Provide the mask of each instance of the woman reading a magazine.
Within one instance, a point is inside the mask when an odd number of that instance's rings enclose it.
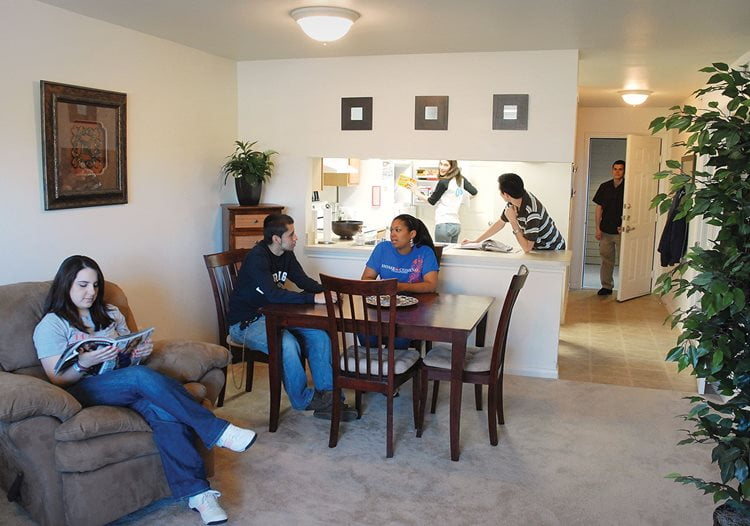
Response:
[[[46,313],[35,329],[34,343],[42,365],[51,382],[64,388],[84,406],[105,405],[128,407],[141,415],[152,428],[154,441],[160,453],[165,475],[175,498],[188,498],[189,507],[199,512],[206,525],[227,521],[227,515],[217,502],[218,492],[210,489],[203,462],[193,443],[193,431],[208,448],[215,445],[241,452],[251,446],[257,436],[254,431],[237,427],[218,417],[195,401],[179,382],[147,367],[139,365],[116,369],[100,374],[89,374],[103,363],[117,357],[117,346],[111,345],[80,353],[72,365],[55,373],[55,367],[60,357],[71,344],[92,337],[115,338],[130,333],[123,315],[117,308],[103,302],[105,282],[101,270],[95,261],[85,256],[75,255],[63,261],[53,281],[47,298]],[[144,359],[153,351],[150,337],[134,350],[132,356],[136,362]]]

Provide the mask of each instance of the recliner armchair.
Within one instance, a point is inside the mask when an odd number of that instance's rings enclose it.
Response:
[[[150,427],[137,413],[126,408],[106,406],[83,407],[65,390],[49,382],[37,357],[32,338],[34,328],[43,315],[44,303],[51,282],[29,282],[0,286],[0,485],[7,491],[12,488],[18,501],[36,521],[43,525],[98,525],[107,523],[170,495],[157,449],[152,439]],[[154,351],[144,365],[179,380],[193,396],[207,407],[212,408],[224,383],[223,369],[231,359],[226,348],[213,344],[180,340],[154,341]],[[137,326],[125,296],[117,285],[107,282],[105,302],[118,306],[133,331]],[[202,449],[208,474],[213,472],[212,454]]]

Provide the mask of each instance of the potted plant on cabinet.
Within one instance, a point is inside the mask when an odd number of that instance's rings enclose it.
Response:
[[[680,371],[692,367],[692,374],[711,383],[723,397],[721,402],[698,396],[689,397],[692,407],[682,418],[694,426],[680,443],[713,443],[712,462],[718,463],[721,481],[714,482],[674,473],[667,476],[682,484],[692,484],[713,496],[714,502],[725,502],[714,513],[715,524],[726,524],[723,514],[731,514],[738,524],[750,524],[750,480],[748,469],[750,462],[750,310],[746,303],[750,293],[750,76],[747,69],[736,70],[721,62],[700,70],[712,74],[705,87],[693,93],[699,97],[716,91],[724,97],[725,107],[715,100],[702,109],[687,105],[673,107],[671,115],[655,119],[649,126],[653,133],[665,129],[688,133],[687,140],[676,144],[704,160],[705,171],[684,174],[678,161],[667,161],[668,170],[657,173],[656,178],[670,178],[672,192],[685,190],[676,218],[685,217],[688,221],[701,215],[707,224],[718,228],[716,236],[706,247],[694,246],[676,267],[657,279],[657,291],[662,295],[672,291],[678,296],[697,298],[693,305],[676,311],[670,316],[673,327],[681,323],[682,332],[666,359],[677,363]],[[664,213],[672,200],[665,194],[658,194],[651,203]]]
[[[228,161],[223,165],[222,170],[225,175],[224,181],[225,185],[229,176],[233,176],[239,205],[257,205],[260,201],[263,183],[271,177],[274,166],[271,156],[279,152],[272,150],[259,151],[252,148],[258,141],[251,142],[235,141],[235,152],[228,157]]]

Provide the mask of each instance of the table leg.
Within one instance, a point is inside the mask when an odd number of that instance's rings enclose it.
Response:
[[[487,318],[488,314],[486,312],[482,319],[479,323],[476,328],[475,337],[475,345],[478,347],[484,347],[485,343],[485,339],[487,323]]]
[[[279,346],[280,336],[280,330],[275,317],[266,315],[266,326],[269,355],[269,379],[270,401],[269,432],[275,432],[278,427],[280,409],[281,377],[281,366]]]
[[[451,461],[458,461],[460,453],[460,420],[462,397],[462,376],[466,350],[466,342],[468,335],[454,337],[452,344],[451,376],[450,403],[450,437]]]

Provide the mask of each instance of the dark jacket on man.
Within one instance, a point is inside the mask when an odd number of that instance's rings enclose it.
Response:
[[[228,321],[230,325],[244,321],[251,321],[259,316],[258,309],[263,306],[276,303],[305,304],[313,304],[315,295],[323,291],[322,285],[306,275],[292,251],[285,251],[279,257],[273,254],[266,243],[261,241],[248,252],[240,269],[236,286],[230,298]],[[287,278],[304,291],[302,292],[288,291],[284,287]]]

